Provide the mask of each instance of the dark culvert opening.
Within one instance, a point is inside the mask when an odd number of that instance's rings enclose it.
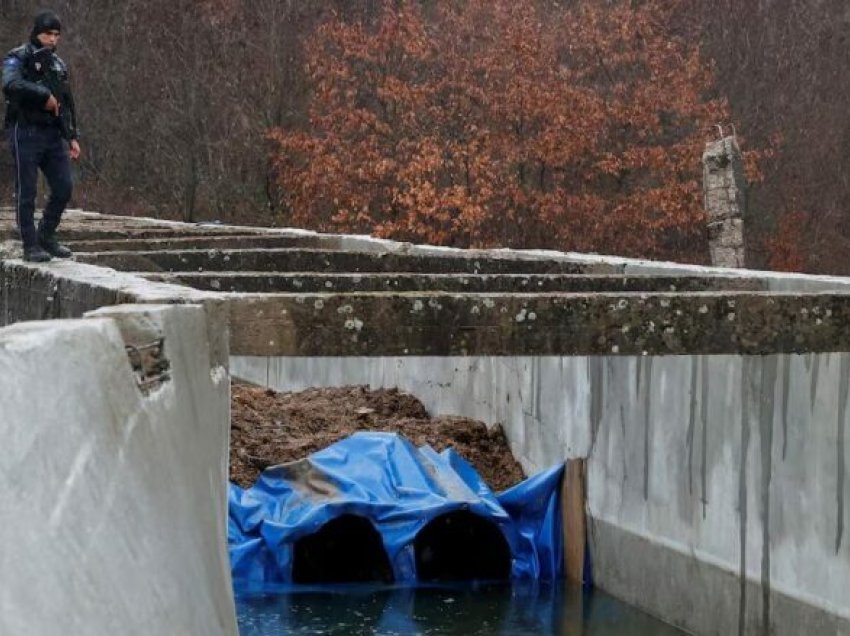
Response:
[[[295,583],[309,584],[379,582],[393,582],[392,569],[380,535],[371,523],[365,518],[346,513],[326,523],[316,532],[297,540],[294,546],[292,578]]]
[[[455,511],[437,517],[427,524],[418,534],[414,542],[417,573],[420,581],[500,580],[509,579],[511,571],[511,555],[510,548],[503,534],[496,524],[468,511]]]

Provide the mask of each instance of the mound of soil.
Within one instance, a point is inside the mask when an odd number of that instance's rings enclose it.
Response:
[[[308,390],[295,393],[280,393],[264,388],[234,383],[232,389],[230,479],[242,487],[250,487],[265,467],[300,459],[358,431],[395,432],[405,436],[416,446],[428,444],[438,451],[451,447],[472,464],[494,491],[500,491],[521,481],[524,477],[521,467],[511,454],[503,430],[497,426],[489,430],[484,423],[461,417],[431,417],[418,399],[395,389],[375,390],[360,386]]]

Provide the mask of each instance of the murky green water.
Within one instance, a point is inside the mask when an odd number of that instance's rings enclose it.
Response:
[[[355,636],[363,635],[398,636],[404,635],[523,636],[556,634],[560,636],[679,636],[683,633],[597,591],[583,593],[577,589],[537,584],[465,584],[413,588],[350,586],[281,589],[274,591],[260,591],[237,594],[237,609],[241,636],[311,635],[315,634]]]

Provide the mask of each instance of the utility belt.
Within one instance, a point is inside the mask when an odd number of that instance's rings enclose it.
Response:
[[[70,129],[67,119],[70,115],[70,113],[65,114],[61,109],[59,118],[49,112],[43,111],[38,111],[20,108],[16,109],[7,104],[7,112],[4,125],[8,128],[16,124],[58,128],[64,138],[70,139]]]

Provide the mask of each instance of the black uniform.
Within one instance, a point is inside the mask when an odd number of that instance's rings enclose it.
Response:
[[[53,253],[49,246],[55,244],[55,233],[72,192],[72,178],[67,143],[78,138],[76,116],[67,67],[53,50],[42,47],[35,36],[50,29],[58,30],[59,22],[55,14],[45,12],[37,16],[30,42],[14,49],[5,56],[2,65],[2,87],[6,103],[5,127],[16,170],[16,217],[25,251],[39,244]],[[44,173],[50,188],[50,196],[37,232],[34,223],[37,175],[39,168]],[[60,117],[43,108],[51,94],[60,102]]]

